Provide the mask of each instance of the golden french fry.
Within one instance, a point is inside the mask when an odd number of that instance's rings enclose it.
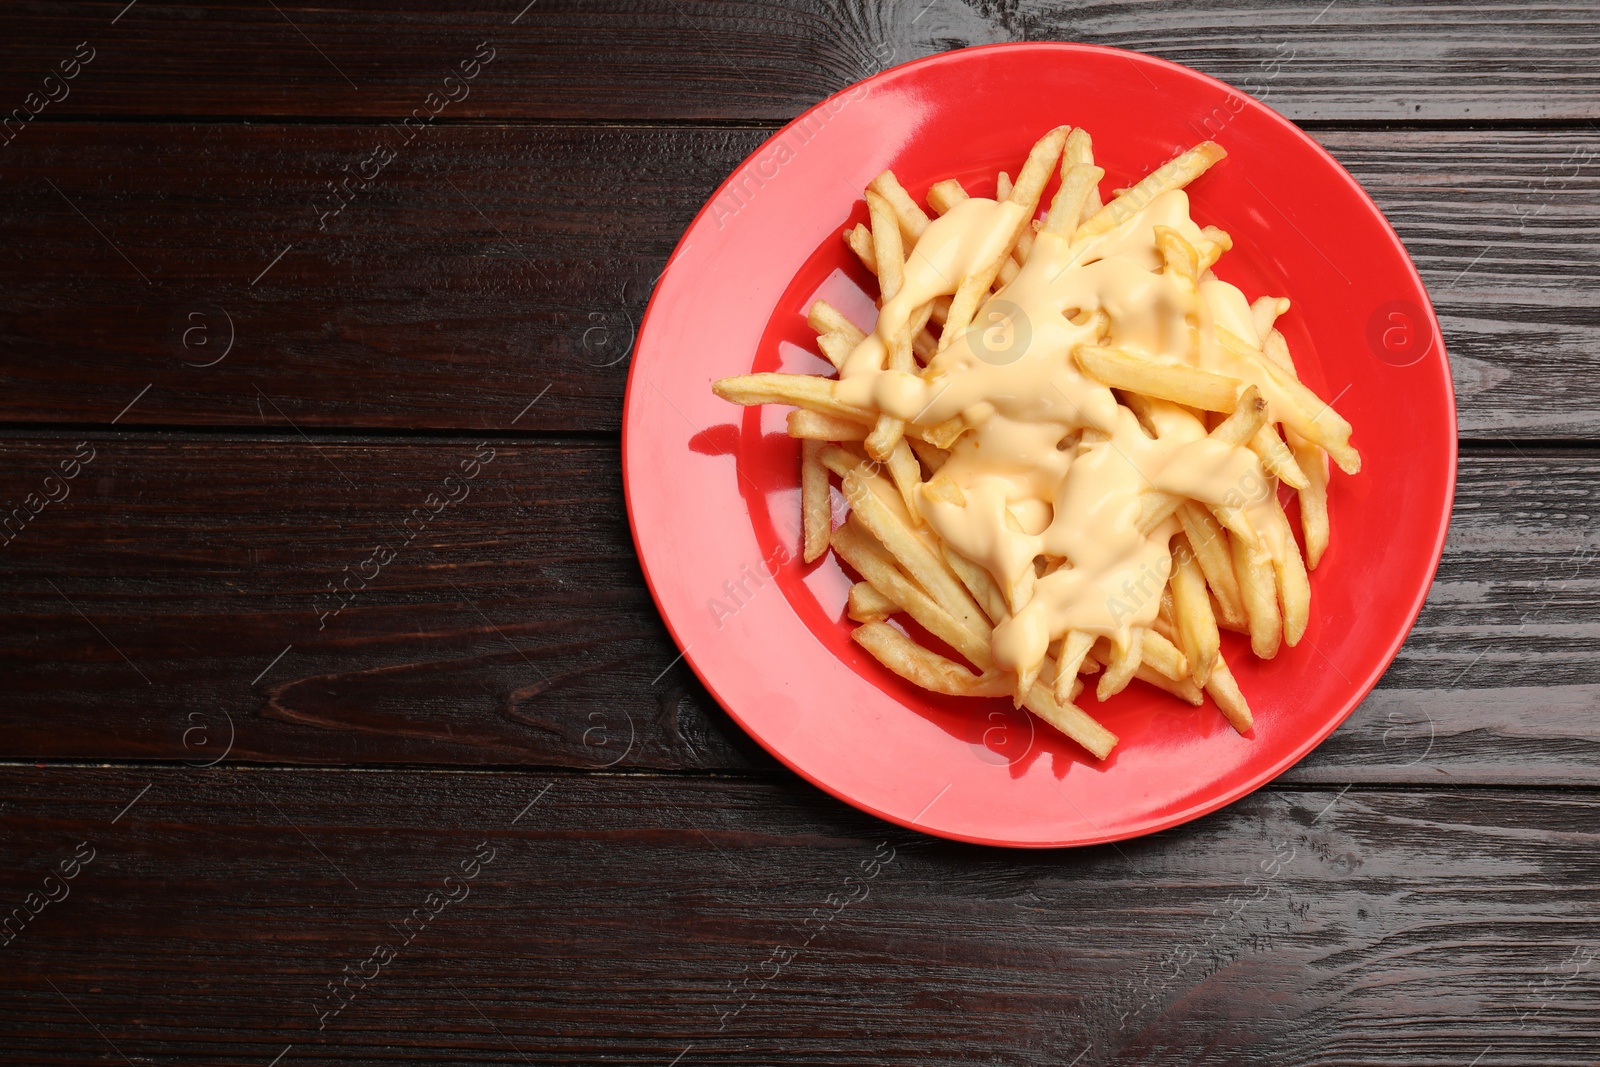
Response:
[[[1013,183],[1008,173],[1002,170],[997,174],[996,193],[995,200],[1004,200],[1009,198],[1013,188]]]
[[[1063,164],[1075,167],[1095,167],[1091,135],[1083,128],[1075,128],[1069,133],[1063,153]],[[1080,222],[1094,216],[1103,207],[1097,184],[1104,178],[1103,169],[1090,186],[1080,212]],[[1076,228],[1060,232],[1071,237],[1076,233]]]
[[[1293,454],[1270,424],[1265,424],[1256,433],[1249,443],[1249,447],[1257,454],[1266,470],[1285,483],[1298,490],[1306,487],[1309,483],[1307,475],[1300,468]]]
[[[880,462],[888,462],[896,447],[903,442],[905,424],[902,420],[886,415],[880,415],[874,428],[864,442],[867,453]]]
[[[859,441],[864,439],[870,429],[866,424],[833,416],[819,414],[809,410],[800,408],[791,411],[787,417],[788,435],[793,438],[826,442],[841,441]]]
[[[1280,503],[1275,495],[1271,501],[1271,510],[1277,530],[1277,539],[1282,546],[1282,559],[1274,555],[1273,562],[1283,618],[1283,640],[1291,647],[1297,646],[1306,629],[1309,618],[1310,590],[1305,563]]]
[[[1027,695],[1023,705],[1047,723],[1100,759],[1108,756],[1117,742],[1116,736],[1090,716],[1070,702],[1060,702],[1054,696],[1052,683],[1049,687],[1043,682],[1036,682]]]
[[[1287,312],[1291,303],[1285,298],[1264,296],[1251,303],[1252,321],[1257,337],[1265,341],[1273,330],[1277,319]]]
[[[1248,622],[1253,653],[1264,660],[1276,657],[1282,639],[1282,618],[1279,610],[1277,582],[1271,556],[1263,547],[1250,545],[1240,538],[1230,537],[1233,559]]]
[[[872,543],[872,539],[856,525],[854,516],[834,530],[830,541],[834,551],[866,581],[914,619],[918,624],[965,657],[979,669],[986,670],[993,666],[988,633],[971,629],[937,603]]]
[[[1133,678],[1142,660],[1142,639],[1146,631],[1135,627],[1125,644],[1112,646],[1109,661],[1097,684],[1096,696],[1098,700],[1104,701],[1122,691]]]
[[[887,459],[886,464],[892,480],[899,491],[914,525],[923,525],[917,502],[918,490],[922,483],[920,464],[905,439],[901,438],[896,444]]]
[[[865,194],[869,210],[874,255],[883,303],[897,295],[904,281],[904,252],[899,224],[892,207],[882,196],[869,189]]]
[[[883,497],[868,484],[861,469],[857,468],[843,476],[843,491],[852,508],[852,519],[858,521],[873,534],[890,554],[940,605],[963,623],[987,637],[990,628],[987,620],[972,597],[940,555],[936,555],[913,531],[908,518],[903,519],[886,506]]]
[[[900,228],[904,244],[908,247],[923,233],[930,221],[927,215],[902,186],[892,171],[886,170],[873,179],[868,188],[881,197],[890,205]]]
[[[820,462],[820,455],[825,443],[813,440],[803,440],[802,444],[801,503],[803,522],[803,556],[805,563],[813,562],[826,552],[831,528],[831,499],[828,469]]]
[[[1216,327],[1214,332],[1221,346],[1235,357],[1259,369],[1286,399],[1285,410],[1273,412],[1284,424],[1307,440],[1322,446],[1345,473],[1354,474],[1360,471],[1360,455],[1349,443],[1351,427],[1333,408],[1300,382],[1296,376],[1251,347],[1244,341],[1224,328]]]
[[[813,303],[807,316],[808,325],[819,335],[842,333],[849,341],[852,347],[862,341],[866,335],[840,311],[826,301],[818,300]]]
[[[1157,491],[1149,491],[1141,495],[1141,515],[1138,526],[1141,533],[1148,535],[1174,514],[1185,498],[1169,493]]]
[[[1183,188],[1227,155],[1215,142],[1206,141],[1192,148],[1156,170],[1098,212],[1077,229],[1075,241],[1109,231],[1135,215],[1157,197],[1167,192]]]
[[[908,428],[908,431],[941,449],[948,451],[967,428],[964,419],[958,415],[943,422],[931,425]]]
[[[881,593],[868,582],[863,581],[852,584],[847,601],[847,614],[850,619],[859,623],[881,622],[899,610],[898,605]]]
[[[913,436],[908,439],[913,450],[922,463],[930,477],[939,471],[944,464],[949,458],[949,452]]]
[[[805,408],[818,413],[863,422],[874,422],[876,417],[875,413],[834,400],[834,382],[816,376],[765,372],[724,378],[713,383],[713,391],[721,398],[740,405],[782,404]]]
[[[1083,344],[1074,351],[1077,364],[1084,373],[1110,387],[1129,390],[1192,407],[1221,412],[1233,412],[1237,404],[1239,391],[1244,385],[1242,381],[1184,365],[1159,363],[1128,351]]]
[[[1274,328],[1270,328],[1261,336],[1264,338],[1262,348],[1264,354],[1290,375],[1298,378],[1298,373],[1285,339],[1281,333]],[[1263,298],[1252,305],[1253,314],[1257,306],[1269,298]],[[1280,304],[1286,308],[1288,304],[1288,300],[1281,300]]]
[[[1187,677],[1190,672],[1190,664],[1184,653],[1168,639],[1153,629],[1143,629],[1140,634],[1140,652],[1141,662],[1160,674],[1175,681]]]
[[[842,369],[846,361],[856,346],[850,339],[850,335],[842,330],[821,335],[817,339],[818,348],[836,369]]]
[[[1248,444],[1265,424],[1268,408],[1267,403],[1255,385],[1247,385],[1239,395],[1237,406],[1228,417],[1222,420],[1208,435],[1213,439],[1229,445],[1240,446]]]
[[[1081,220],[1091,212],[1099,209],[1096,191],[1104,175],[1103,168],[1091,165],[1077,165],[1067,166],[1064,158],[1062,180],[1045,221],[1044,229],[1048,232],[1069,237],[1075,232]],[[1091,197],[1096,201],[1090,208]]]
[[[981,675],[973,674],[958,664],[918,645],[893,626],[883,622],[870,622],[852,631],[853,639],[893,672],[924,689],[955,696],[986,697],[1004,696],[1011,688],[1013,678],[1008,672],[988,671]]]
[[[994,580],[984,568],[963,556],[945,543],[942,547],[944,558],[992,622],[998,622],[1009,614],[1004,597]]]
[[[1187,537],[1181,533],[1174,540],[1173,550],[1174,564],[1171,586],[1174,620],[1179,644],[1186,656],[1195,682],[1204,687],[1220,651],[1220,636],[1207,591],[1206,579],[1198,558]]]
[[[959,181],[951,178],[934,184],[929,190],[927,200],[937,214],[944,215],[956,204],[969,198],[969,195]]]
[[[1154,228],[1157,249],[1171,272],[1192,282],[1197,280],[1201,271],[1199,251],[1174,228],[1157,224]]]
[[[1070,631],[1063,639],[1061,652],[1057,659],[1057,671],[1054,690],[1057,701],[1064,704],[1072,700],[1070,692],[1094,643],[1093,635],[1080,631]]]
[[[858,224],[848,230],[844,231],[843,236],[846,243],[870,272],[877,274],[877,262],[871,232],[866,226]]]
[[[1169,678],[1147,663],[1140,663],[1134,674],[1134,678],[1145,682],[1185,701],[1194,706],[1200,706],[1204,701],[1203,690],[1190,678],[1186,677],[1177,679]]]
[[[1308,484],[1299,494],[1301,523],[1306,545],[1306,563],[1314,570],[1328,547],[1330,528],[1327,503],[1328,472],[1326,455],[1317,445],[1301,442],[1295,448],[1298,463],[1307,476]]]
[[[977,309],[1004,263],[1009,261],[1011,249],[1024,227],[1033,216],[1044,187],[1060,155],[1066,136],[1066,129],[1062,127],[1049,132],[1035,144],[1015,184],[1003,199],[1022,206],[1024,210],[1017,217],[1017,222],[1000,252],[990,263],[976,265],[972,273],[962,280],[956,292],[938,347],[942,352],[970,324]]]
[[[1226,625],[1234,629],[1247,628],[1247,619],[1228,540],[1223,528],[1207,508],[1197,504],[1187,503],[1179,508],[1178,513],[1187,540],[1218,604],[1218,614]]]
[[[1225,661],[1219,656],[1205,688],[1229,722],[1242,735],[1253,727],[1253,716],[1244,696]]]
[[[1302,531],[1305,539],[1305,560],[1310,569],[1315,569],[1328,545],[1330,531],[1327,507],[1328,457],[1322,448],[1289,429],[1287,434],[1289,446],[1308,483],[1299,492]],[[1289,300],[1263,297],[1252,305],[1258,331],[1265,339],[1262,347],[1264,354],[1288,374],[1298,377],[1292,358],[1283,335],[1270,324],[1289,309]]]

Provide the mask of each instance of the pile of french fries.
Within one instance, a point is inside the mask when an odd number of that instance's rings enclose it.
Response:
[[[1214,340],[1272,394],[1272,405],[1253,382],[1112,347],[1106,337],[1065,354],[1081,373],[1111,389],[1154,437],[1147,411],[1155,401],[1180,405],[1203,422],[1211,438],[1259,456],[1268,506],[1258,499],[1251,519],[1243,508],[1151,491],[1141,494],[1140,532],[1171,528],[1171,565],[1154,623],[1121,633],[1068,632],[1054,637],[1044,661],[1026,670],[999,669],[990,642],[995,629],[1024,606],[1028,583],[1004,588],[995,575],[942,542],[918,512],[922,497],[961,504],[961,490],[938,474],[960,436],[972,429],[963,415],[926,426],[841,401],[829,377],[773,373],[744,375],[715,382],[716,394],[737,404],[789,404],[788,433],[800,440],[804,559],[813,562],[830,548],[860,577],[847,599],[856,642],[892,671],[931,692],[974,697],[1011,697],[1097,757],[1106,758],[1118,739],[1074,703],[1090,678],[1102,702],[1138,679],[1199,707],[1208,695],[1241,734],[1252,727],[1251,709],[1221,653],[1220,629],[1247,633],[1253,654],[1267,659],[1302,639],[1310,611],[1308,569],[1316,567],[1328,545],[1328,458],[1352,475],[1361,466],[1348,423],[1299,381],[1286,342],[1274,325],[1289,301],[1265,296],[1249,306],[1257,341],[1216,326]],[[978,265],[918,311],[901,337],[886,338],[888,366],[926,375],[927,365],[1021,269],[1041,231],[1083,242],[1128,223],[1160,195],[1186,186],[1226,154],[1214,142],[1201,143],[1102,205],[1089,134],[1061,127],[1039,139],[1014,181],[999,173],[996,199],[1022,205],[1026,221],[999,256]],[[843,234],[847,245],[880,283],[880,305],[899,291],[908,257],[932,219],[887,170],[864,190],[871,225],[856,225]],[[1165,270],[1197,284],[1232,243],[1226,232],[1207,226],[1199,246],[1164,226],[1154,236]],[[836,309],[820,300],[808,310],[820,352],[838,369],[868,335]],[[936,217],[969,196],[958,181],[945,180],[931,186],[925,200]],[[1279,499],[1280,484],[1298,494],[1303,553]],[[967,663],[917,643],[897,621],[907,617]],[[836,527],[831,486],[836,477],[849,515]],[[1039,557],[1029,581],[1066,563]],[[1059,164],[1060,183],[1041,218],[1040,209]]]

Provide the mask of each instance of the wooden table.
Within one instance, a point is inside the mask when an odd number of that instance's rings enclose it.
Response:
[[[1600,452],[1600,11],[1594,3],[1247,2],[1117,4],[690,0],[227,4],[83,1],[8,5],[0,16],[0,114],[13,114],[0,139],[0,502],[5,503],[0,642],[1,1059],[9,1063],[1085,1064],[1581,1064],[1600,1057],[1600,619]],[[1454,368],[1463,440],[1455,521],[1428,608],[1380,688],[1318,751],[1267,789],[1192,825],[1118,846],[1030,854],[946,843],[875,821],[806,786],[745,739],[680,663],[640,578],[622,505],[617,438],[629,349],[654,276],[697,208],[736,163],[803,106],[890,63],[969,43],[1076,39],[1149,51],[1243,85],[1309,130],[1365,184],[1403,236],[1436,300]],[[465,461],[477,469],[467,494],[406,539],[399,527]],[[876,860],[868,898],[838,908],[845,879]]]

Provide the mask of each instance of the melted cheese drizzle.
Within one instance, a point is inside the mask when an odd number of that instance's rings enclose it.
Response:
[[[1181,526],[1173,517],[1147,535],[1138,532],[1142,492],[1157,490],[1209,503],[1241,506],[1276,560],[1284,548],[1272,501],[1274,485],[1251,450],[1211,440],[1202,421],[1175,403],[1152,401],[1153,439],[1109,388],[1082,374],[1071,354],[1082,343],[1109,345],[1162,361],[1202,367],[1259,386],[1271,420],[1282,395],[1263,369],[1228,353],[1214,338],[1217,325],[1259,346],[1249,306],[1240,290],[1205,271],[1197,283],[1164,269],[1153,227],[1171,226],[1197,247],[1206,240],[1189,215],[1187,194],[1167,191],[1110,231],[1072,243],[1064,236],[1040,231],[1018,276],[983,304],[970,326],[918,374],[885,368],[889,341],[923,303],[953,292],[970,270],[992,258],[1018,224],[1022,206],[980,198],[966,199],[929,224],[907,258],[903,288],[880,308],[877,325],[844,362],[836,390],[838,400],[926,426],[960,416],[967,427],[936,477],[950,478],[964,493],[964,507],[920,492],[920,516],[952,548],[986,568],[1003,590],[1012,590],[1038,555],[1064,563],[1035,582],[1031,597],[995,626],[991,645],[997,665],[1014,671],[1039,664],[1051,642],[1073,629],[1107,637],[1119,648],[1156,618],[1172,564],[1168,542]],[[1109,335],[1098,339],[1095,324],[1076,325],[1098,309],[1109,318]]]

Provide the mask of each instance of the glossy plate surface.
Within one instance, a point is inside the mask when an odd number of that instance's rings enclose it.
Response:
[[[1417,273],[1386,221],[1352,178],[1293,124],[1225,85],[1189,69],[1135,53],[1079,45],[1032,44],[963,49],[893,68],[826,100],[778,133],[739,167],[692,223],[657,286],[639,336],[625,402],[623,461],[629,512],[645,577],[686,661],[740,725],[788,766],[840,799],[894,822],[953,839],[1013,846],[1081,845],[1150,833],[1202,815],[1246,794],[1291,766],[1345,719],[1389,665],[1420,609],[1442,550],[1453,495],[1456,433],[1452,385],[1436,321]],[[1058,123],[1085,127],[1093,136],[1106,197],[1201,139],[1217,139],[1230,155],[1189,189],[1195,221],[1225,228],[1236,242],[1216,270],[1250,297],[1288,295],[1294,307],[1280,323],[1305,381],[1352,422],[1365,467],[1356,478],[1333,474],[1331,546],[1312,578],[1312,617],[1303,642],[1262,663],[1232,634],[1223,648],[1256,714],[1252,736],[1237,736],[1211,704],[1195,709],[1137,683],[1108,703],[1079,702],[1121,738],[1111,758],[1101,763],[1008,702],[960,700],[926,694],[889,673],[851,642],[843,608],[849,580],[830,555],[808,567],[798,560],[798,444],[784,435],[786,408],[736,409],[710,393],[713,379],[757,370],[826,371],[803,317],[812,300],[825,297],[870,328],[874,285],[839,239],[844,227],[866,218],[860,189],[887,167],[920,199],[933,181],[957,176],[974,195],[993,195],[996,171],[1016,172],[1034,139]]]

